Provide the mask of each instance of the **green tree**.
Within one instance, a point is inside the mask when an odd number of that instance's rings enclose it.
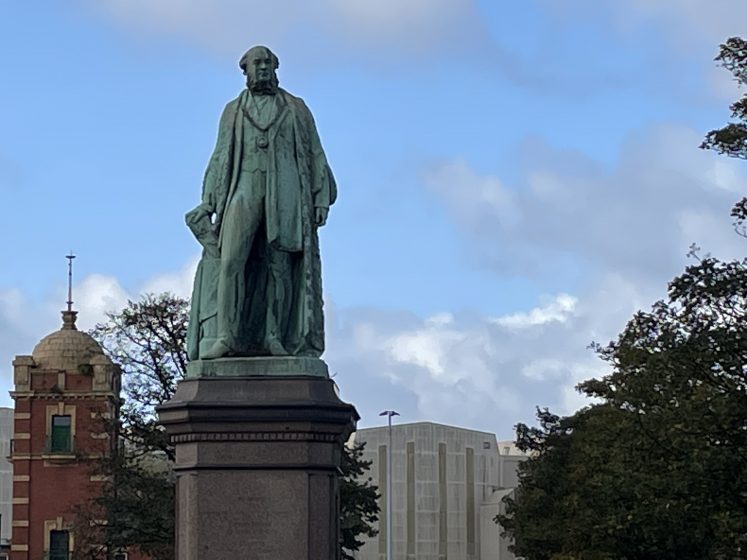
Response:
[[[117,432],[121,443],[112,455],[100,463],[99,470],[109,478],[104,494],[92,504],[86,504],[79,513],[79,524],[86,527],[93,542],[105,542],[107,546],[96,550],[85,558],[106,558],[107,552],[135,546],[156,560],[174,560],[174,477],[172,471],[175,450],[157,421],[156,407],[173,397],[177,383],[186,373],[186,336],[189,302],[169,294],[156,295],[146,295],[137,302],[130,301],[122,311],[108,314],[106,322],[95,327],[90,333],[102,346],[104,350],[122,369],[122,398],[120,413],[111,429]],[[341,484],[341,517],[343,556],[350,559],[348,553],[357,550],[362,543],[357,539],[361,535],[374,535],[373,524],[378,516],[377,491],[370,478],[363,478],[371,463],[362,460],[362,446],[358,445],[343,452]],[[94,519],[108,519],[105,525],[91,524]]]
[[[579,389],[597,402],[564,419],[544,410],[538,412],[539,428],[517,425],[517,444],[533,454],[519,469],[520,485],[514,500],[507,500],[507,512],[496,519],[515,541],[515,552],[529,560],[664,559],[747,558],[747,283],[747,259],[724,262],[708,256],[702,258],[693,250],[694,263],[669,284],[667,298],[654,304],[650,311],[636,313],[616,340],[594,349],[611,367],[608,375],[579,384]],[[707,135],[702,147],[747,160],[746,98],[731,106],[735,121]],[[747,43],[734,37],[722,45],[717,61],[729,70],[740,83],[747,86]],[[732,211],[736,232],[745,237],[746,199],[740,200]]]
[[[730,107],[734,121],[728,123],[722,128],[710,131],[706,136],[701,146],[705,149],[712,149],[722,154],[747,160],[747,95],[743,95],[741,99],[733,103]],[[718,64],[731,72],[736,82],[741,86],[747,85],[747,41],[738,37],[731,37],[720,46],[719,53],[715,59]]]
[[[351,448],[346,447],[342,457],[341,465],[340,498],[341,554],[344,560],[353,560],[352,552],[359,550],[363,543],[359,536],[373,537],[379,533],[373,526],[378,520],[379,509],[378,504],[378,489],[371,477],[366,475],[371,465],[371,461],[365,461],[362,457],[365,447],[365,443],[356,442]]]
[[[700,146],[704,149],[711,149],[721,154],[740,159],[747,159],[747,93],[730,106],[732,120],[723,127],[709,132]],[[732,37],[720,46],[719,53],[715,59],[718,64],[732,73],[734,80],[742,87],[747,86],[747,41],[738,37]],[[747,237],[747,197],[743,197],[733,208],[731,213],[736,231],[742,236]]]

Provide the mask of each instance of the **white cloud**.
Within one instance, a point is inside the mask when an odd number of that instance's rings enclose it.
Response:
[[[731,73],[722,67],[713,64],[708,67],[706,75],[706,84],[711,93],[718,99],[724,102],[730,103],[740,98],[744,93],[739,84]]]
[[[715,46],[728,37],[744,33],[744,21],[747,21],[747,4],[741,0],[712,0],[706,3],[701,0],[630,0],[622,2],[618,0],[572,0],[561,3],[551,0],[542,0],[543,5],[560,20],[576,19],[588,14],[598,15],[600,11],[606,11],[611,15],[621,31],[627,31],[653,23],[664,29],[672,42],[682,48],[688,49],[695,43],[707,42]]]
[[[196,268],[200,256],[194,255],[180,271],[158,274],[147,280],[133,292],[129,293],[121,286],[116,278],[97,274],[90,275],[82,280],[74,289],[76,307],[79,311],[79,328],[88,329],[105,320],[107,312],[115,312],[121,309],[126,305],[128,300],[137,300],[143,294],[149,293],[156,294],[168,292],[183,298],[190,298]]]
[[[373,2],[366,0],[326,0],[321,5],[330,24],[328,26],[333,32],[344,33],[346,40],[355,44],[364,41],[371,45],[385,46],[389,42],[394,41],[397,45],[419,50],[433,48],[441,41],[458,38],[465,29],[476,26],[478,21],[473,0],[380,0]]]
[[[548,320],[528,320],[515,329],[515,321],[501,321],[490,318],[449,314],[421,319],[365,310],[336,310],[328,325],[328,351],[325,356],[332,370],[339,373],[337,380],[345,397],[356,405],[363,417],[362,426],[378,424],[377,411],[393,407],[403,415],[403,421],[427,420],[493,431],[511,438],[513,425],[519,421],[532,422],[535,406],[549,406],[557,412],[570,413],[584,400],[572,388],[578,382],[606,371],[606,366],[586,347],[601,332],[603,342],[613,337],[634,310],[630,298],[607,314],[599,314],[594,300],[596,291],[577,304],[574,296],[562,295],[552,299],[551,303],[526,312],[522,316],[538,318],[537,309],[554,316]],[[619,287],[613,283],[599,289]]]
[[[469,7],[471,1],[457,0],[380,0],[376,2],[370,2],[363,0],[327,0],[326,5],[331,9],[333,14],[356,26],[367,27],[377,32],[390,30],[392,26],[407,26],[419,21],[432,26],[440,25],[442,20],[449,18],[459,18],[459,12]]]
[[[718,50],[718,45],[730,37],[743,35],[747,18],[747,3],[742,0],[622,0],[540,0],[556,29],[565,26],[564,33],[572,32],[580,25],[605,26],[601,31],[604,36],[612,36],[615,42],[627,41],[645,56],[660,81],[651,83],[646,95],[669,96],[673,94],[691,100],[698,106],[702,106],[704,94],[722,101],[733,101],[741,96],[729,72],[719,67],[712,61]],[[639,74],[627,77],[631,83],[639,84],[649,79]]]
[[[747,4],[741,0],[711,0],[706,4],[701,0],[632,0],[631,2],[621,3],[613,2],[620,17],[642,21],[653,20],[669,29],[673,40],[684,41],[683,35],[697,36],[714,43],[722,41],[728,37],[744,33],[744,23],[747,19]]]
[[[509,328],[518,329],[527,328],[553,322],[566,322],[573,312],[578,301],[577,298],[567,294],[560,294],[551,302],[545,306],[535,308],[525,313],[517,313],[497,318],[491,320],[495,323]]]
[[[428,420],[492,431],[510,439],[515,422],[533,422],[535,406],[548,406],[556,412],[567,414],[590,402],[573,388],[579,382],[606,372],[608,367],[587,348],[592,341],[604,343],[614,338],[635,311],[663,295],[664,286],[643,290],[615,274],[597,277],[597,282],[578,296],[562,294],[546,299],[546,303],[522,313],[498,318],[450,313],[424,318],[398,313],[358,309],[334,310],[328,317],[328,351],[325,356],[346,398],[356,405],[363,417],[362,426],[378,424],[377,411],[392,407],[403,414],[403,421]],[[505,320],[519,315],[523,321]]]
[[[491,230],[497,226],[509,228],[519,223],[522,218],[521,209],[517,206],[514,194],[506,188],[498,178],[491,176],[483,176],[476,173],[462,157],[431,168],[426,172],[425,181],[439,190],[446,200],[452,212],[461,220],[468,220],[476,230]]]
[[[209,48],[235,54],[253,44],[294,46],[300,51],[317,51],[318,45],[327,44],[326,51],[341,49],[339,56],[347,49],[375,48],[387,51],[390,55],[399,48],[414,52],[439,48],[448,40],[470,41],[481,27],[474,0],[324,0],[309,2],[305,0],[275,0],[271,2],[255,0],[129,0],[86,0],[91,7],[133,28],[185,37]]]
[[[142,293],[150,293],[159,294],[164,292],[168,292],[180,297],[188,299],[192,297],[192,288],[196,270],[199,260],[199,255],[195,255],[180,271],[169,273],[160,274],[149,280],[144,284],[140,291]]]
[[[0,290],[0,406],[10,406],[11,403],[7,391],[12,390],[12,361],[15,355],[28,355],[42,336],[47,334],[61,325],[59,313],[47,313],[44,306],[33,306],[19,289],[12,290]]]
[[[392,337],[386,345],[391,357],[400,364],[413,365],[425,368],[434,380],[440,379],[449,383],[453,383],[469,373],[446,369],[446,358],[454,347],[464,343],[466,337],[465,333],[448,327],[453,322],[445,323],[437,318],[435,319],[426,319],[424,327],[414,331],[402,333]]]
[[[567,370],[567,366],[559,360],[554,358],[541,358],[528,363],[521,368],[521,374],[529,378],[543,381],[546,380],[561,377]]]
[[[566,383],[559,388],[559,404],[557,410],[564,414],[568,414],[590,404],[599,399],[590,399],[576,390],[574,385],[579,382],[598,377],[606,372],[606,368],[602,367],[599,360],[592,361],[576,363],[571,365],[570,372],[571,377],[575,382],[574,384]]]
[[[454,314],[447,312],[443,312],[432,316],[426,319],[426,324],[434,327],[445,326],[449,325],[454,323]]]
[[[470,314],[448,313],[422,318],[409,314],[368,309],[339,309],[329,304],[326,357],[346,400],[354,403],[362,416],[361,426],[378,425],[378,411],[393,408],[402,414],[402,421],[426,420],[493,431],[503,438],[512,438],[512,428],[518,422],[533,422],[535,406],[550,407],[555,413],[568,414],[591,402],[573,388],[580,382],[607,373],[608,367],[588,347],[591,342],[605,344],[616,337],[636,310],[648,307],[655,300],[665,295],[665,282],[640,285],[616,273],[602,272],[594,275],[593,282],[577,295],[559,294],[525,312],[494,318]],[[505,320],[518,315],[522,320]]]
[[[96,324],[105,320],[107,312],[115,312],[124,307],[130,297],[115,278],[98,274],[91,274],[74,287],[75,307],[79,312],[78,327],[85,330],[91,328]]]
[[[745,191],[745,177],[739,172],[742,170],[731,161],[723,158],[715,160],[711,169],[705,174],[709,184],[734,194],[733,196],[738,197]]]
[[[531,271],[538,276],[553,274],[559,263],[566,267],[618,272],[642,282],[665,282],[681,269],[690,243],[697,242],[717,256],[732,258],[743,253],[743,241],[732,233],[729,209],[744,190],[746,177],[737,162],[697,148],[702,138],[699,133],[681,126],[657,125],[630,135],[624,143],[616,164],[610,169],[604,169],[584,155],[556,150],[541,141],[528,142],[523,149],[524,173],[516,185],[506,186],[500,177],[477,174],[461,159],[445,162],[428,170],[424,177],[425,185],[443,201],[445,208],[469,239],[468,247],[502,274]],[[490,191],[499,203],[489,204],[486,189]]]

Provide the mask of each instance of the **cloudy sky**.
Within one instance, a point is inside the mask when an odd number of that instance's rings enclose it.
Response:
[[[266,43],[280,56],[280,85],[305,99],[314,115],[341,193],[322,235],[328,350],[325,357],[346,399],[358,406],[362,427],[379,424],[378,411],[394,407],[405,421],[428,420],[476,428],[510,439],[516,421],[531,421],[536,404],[566,414],[585,404],[573,385],[606,370],[586,346],[615,337],[632,313],[664,295],[667,281],[685,267],[691,242],[724,259],[744,254],[744,246],[730,230],[729,207],[745,193],[745,169],[737,163],[697,149],[703,134],[728,120],[728,103],[740,95],[728,73],[712,63],[721,40],[745,32],[747,4],[742,0],[526,0],[522,2],[479,0],[82,0],[0,3],[0,234],[4,242],[0,272],[0,405],[10,405],[13,355],[29,354],[40,337],[57,328],[66,297],[66,253],[77,253],[74,297],[84,329],[141,293],[168,290],[188,297],[199,251],[182,218],[198,202],[202,175],[213,145],[222,106],[243,88],[237,60],[251,44]]]

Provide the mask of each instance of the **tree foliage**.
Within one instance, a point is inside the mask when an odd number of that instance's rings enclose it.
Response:
[[[370,537],[376,536],[379,532],[373,526],[378,520],[379,509],[378,502],[379,495],[377,487],[370,476],[365,477],[371,465],[371,461],[365,461],[362,457],[366,443],[356,442],[352,448],[347,448],[343,454],[341,464],[340,499],[341,509],[340,514],[341,536],[341,555],[344,560],[355,560],[351,553],[360,549],[364,542],[357,537],[363,536]]]
[[[545,410],[538,410],[539,427],[517,426],[517,444],[532,456],[520,466],[516,499],[507,501],[506,513],[496,519],[515,541],[515,552],[529,560],[673,559],[747,559],[747,283],[747,259],[724,262],[708,256],[702,258],[693,250],[694,263],[669,284],[666,298],[634,316],[616,340],[593,348],[610,367],[610,374],[581,383],[578,388],[596,402],[568,417],[560,417]],[[707,135],[702,147],[747,160],[747,102],[745,98],[731,106],[737,121]],[[717,60],[747,86],[747,42],[733,37],[723,45]],[[739,201],[732,212],[738,234],[745,235],[746,199]]]
[[[119,434],[130,450],[148,453],[157,450],[166,455],[170,461],[174,461],[174,451],[164,431],[157,423],[156,407],[168,401],[174,394],[177,382],[186,375],[186,335],[189,313],[189,301],[167,294],[155,295],[147,294],[138,302],[129,301],[126,307],[119,312],[107,314],[107,321],[96,326],[90,333],[101,345],[109,357],[121,367],[123,398],[119,413]]]
[[[709,132],[702,143],[701,148],[714,150],[721,154],[741,159],[747,159],[747,93],[730,106],[732,120],[723,127]],[[747,86],[747,41],[738,37],[732,37],[720,46],[719,53],[715,59],[717,63],[732,73],[735,81],[742,87]],[[747,196],[735,204],[732,210],[732,216],[735,228],[740,235],[747,237]]]
[[[102,496],[80,508],[78,515],[79,534],[86,534],[92,543],[107,543],[102,547],[75,547],[81,551],[86,550],[86,555],[79,557],[94,560],[105,559],[111,551],[135,547],[156,560],[174,560],[174,518],[175,480],[172,472],[174,449],[157,420],[156,407],[168,401],[174,394],[177,382],[185,377],[186,369],[186,336],[189,302],[172,294],[144,295],[140,301],[130,301],[120,312],[108,314],[106,322],[95,327],[91,333],[122,371],[122,400],[119,414],[111,429],[119,434],[120,444],[111,457],[102,460],[97,469],[109,479]],[[362,446],[358,445],[343,452],[341,487],[341,516],[343,557],[352,558],[347,554],[360,548],[359,535],[375,535],[372,526],[378,516],[377,489],[365,475],[371,463],[362,460]],[[106,518],[106,525],[96,522]]]
[[[734,121],[728,123],[722,128],[710,131],[706,136],[701,147],[714,150],[722,154],[747,160],[747,95],[744,95],[741,99],[733,103],[730,107]],[[738,37],[732,37],[722,44],[715,60],[720,65],[731,72],[736,82],[742,86],[747,85],[747,41]]]

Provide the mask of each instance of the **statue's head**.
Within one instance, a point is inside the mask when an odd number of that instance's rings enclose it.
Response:
[[[279,63],[277,56],[268,48],[264,46],[255,46],[248,50],[240,59],[239,65],[246,77],[247,86],[252,92],[269,93],[276,93],[278,86],[278,79],[276,73]]]

